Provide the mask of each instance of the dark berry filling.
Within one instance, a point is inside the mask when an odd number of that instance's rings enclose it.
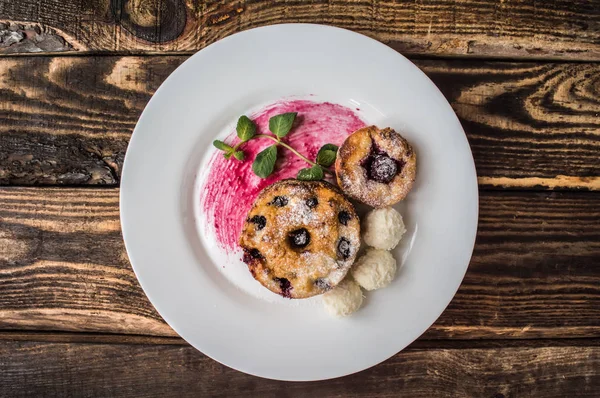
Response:
[[[305,201],[307,202],[305,202],[308,207],[312,209],[313,208],[314,208],[318,205],[318,201],[317,198],[310,198]]]
[[[315,280],[315,285],[319,288],[323,290],[329,290],[331,289],[331,285],[324,279],[323,278],[319,278]]]
[[[292,286],[290,282],[287,278],[278,278],[276,277],[272,279],[277,283],[278,283],[281,290],[281,294],[282,296],[287,298],[291,298],[291,293],[290,293],[293,287]]]
[[[338,214],[338,219],[341,224],[345,226],[347,226],[349,220],[350,221],[352,217],[347,211],[340,211]]]
[[[248,264],[252,263],[256,260],[260,260],[264,258],[258,249],[254,248],[250,249],[243,248],[244,251],[243,258],[244,263]]]
[[[388,156],[383,154],[378,154],[371,157],[367,160],[367,175],[369,179],[382,183],[387,183],[391,182],[398,172],[398,167],[396,161]]]
[[[371,151],[367,158],[364,159],[361,164],[366,170],[368,179],[381,183],[387,184],[391,182],[396,175],[400,173],[404,165],[404,161],[391,158],[387,153],[376,146],[374,141],[373,143]]]
[[[277,207],[283,207],[287,205],[288,203],[288,198],[284,196],[277,196],[269,203]]]
[[[266,225],[266,217],[261,215],[254,215],[249,221],[255,224],[257,230],[262,230]]]
[[[291,248],[303,248],[307,246],[310,242],[310,233],[304,228],[292,231],[288,234],[288,238]]]
[[[351,247],[350,242],[347,238],[343,237],[339,240],[337,247],[337,250],[338,256],[342,257],[345,260],[349,258],[351,254]]]

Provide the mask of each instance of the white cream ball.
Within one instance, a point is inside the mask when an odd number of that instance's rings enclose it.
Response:
[[[374,290],[385,287],[391,283],[395,276],[397,268],[396,261],[393,256],[389,251],[378,249],[368,248],[365,253],[357,260],[352,269],[352,275],[357,283],[366,290]]]
[[[374,209],[367,213],[364,218],[363,227],[363,239],[367,245],[378,249],[391,250],[397,246],[406,230],[402,217],[398,211],[390,207],[385,208]]]
[[[339,317],[343,316],[347,316],[358,310],[362,304],[363,298],[362,292],[359,286],[352,278],[347,277],[334,288],[323,295],[323,302],[325,309],[330,315]]]

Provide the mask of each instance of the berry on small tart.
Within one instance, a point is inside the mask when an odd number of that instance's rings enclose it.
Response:
[[[349,136],[339,148],[335,165],[338,183],[342,190],[350,197],[376,208],[389,206],[396,203],[405,198],[412,187],[416,174],[416,154],[408,142],[399,134],[390,128],[379,129],[375,126],[370,126],[358,130]]]
[[[266,188],[259,194],[247,216],[240,239],[240,245],[244,251],[243,259],[255,279],[268,289],[287,298],[305,298],[321,294],[333,288],[344,279],[355,259],[360,245],[360,223],[353,206],[338,188],[324,181],[282,180]]]

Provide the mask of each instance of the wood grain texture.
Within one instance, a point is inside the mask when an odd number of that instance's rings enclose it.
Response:
[[[467,274],[459,291],[444,314],[425,335],[430,338],[469,338],[473,332],[481,333],[488,329],[498,337],[514,338],[556,336],[569,337],[600,336],[600,277],[597,267],[600,261],[600,197],[597,193],[563,194],[531,194],[503,192],[480,192],[478,233],[473,255]]]
[[[136,121],[151,95],[165,78],[183,61],[185,57],[38,57],[0,59],[0,185],[52,185],[59,184],[78,185],[118,185],[125,151]],[[457,113],[465,129],[472,148],[481,185],[489,187],[600,190],[600,64],[520,63],[426,60],[417,60],[416,64],[438,85]]]
[[[12,328],[51,330],[101,331],[108,330],[120,333],[159,335],[175,335],[150,304],[140,287],[127,259],[120,232],[118,194],[115,190],[85,190],[57,189],[31,190],[4,190],[0,207],[0,284],[4,293],[0,303],[0,325]],[[65,327],[57,327],[62,323]]]
[[[0,60],[0,183],[33,184],[117,184],[125,152],[133,128],[151,94],[158,86],[183,60],[177,57],[163,58],[84,58],[25,58]]]
[[[600,348],[597,344],[569,346],[482,348],[409,348],[374,368],[347,377],[319,382],[292,383],[261,379],[238,372],[221,365],[188,346],[161,345],[87,344],[12,342],[2,341],[0,345],[0,358],[11,358],[0,362],[0,395],[14,398],[37,396],[195,397],[199,396],[222,397],[258,396],[263,397],[394,397],[398,396],[421,397],[596,397],[600,384]]]
[[[231,34],[256,27],[274,24],[298,22],[326,24],[350,29],[373,37],[406,54],[544,58],[600,60],[600,2],[596,0],[559,0],[555,1],[515,0],[435,0],[413,1],[358,0],[348,1],[312,0],[249,1],[143,0],[82,0],[65,4],[52,0],[43,1],[29,0],[0,0],[0,54],[67,51],[120,52],[193,52]]]
[[[600,191],[600,65],[570,64],[484,63],[436,61],[418,61],[417,65],[422,68],[446,96],[460,120],[467,134],[475,159],[480,185],[521,188],[536,187],[553,189],[563,187],[574,187]]]
[[[546,193],[489,191],[481,193],[479,233],[471,264],[460,290],[446,311],[424,337],[431,339],[600,337],[600,276],[597,271],[600,255],[600,195],[596,193]],[[176,336],[152,307],[141,290],[129,265],[121,239],[118,215],[118,189],[28,188],[4,188],[0,189],[0,330],[27,330],[80,331],[162,336]]]

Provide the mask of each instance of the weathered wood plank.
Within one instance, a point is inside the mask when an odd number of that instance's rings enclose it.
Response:
[[[76,190],[70,189],[16,190],[11,189],[3,191],[0,207],[0,284],[4,293],[0,303],[0,324],[8,328],[50,330],[56,330],[59,323],[66,325],[57,329],[83,331],[100,331],[113,330],[118,333],[123,333],[176,336],[146,299],[129,264],[120,233],[118,194],[117,190]]]
[[[462,286],[451,304],[425,337],[433,339],[600,337],[600,276],[597,271],[600,255],[600,194],[587,192],[544,193],[491,191],[481,193],[479,233],[472,261]],[[87,331],[162,336],[176,336],[151,306],[137,282],[128,262],[121,239],[118,215],[118,189],[18,188],[0,188],[0,330],[27,330]]]
[[[542,58],[600,60],[600,3],[596,0],[527,1],[469,0],[386,1],[382,0],[331,1],[324,0],[302,1],[263,1],[232,0],[217,2],[186,0],[103,0],[99,1],[87,0],[67,3],[0,0],[0,54],[70,51],[117,52],[193,52],[231,34],[258,26],[296,22],[328,24],[357,31],[380,40],[403,53],[412,54]]]
[[[600,225],[600,195],[588,193],[572,194],[530,194],[503,192],[480,192],[480,208],[477,240],[469,269],[458,293],[437,323],[425,335],[430,338],[469,338],[473,332],[487,334],[486,329],[490,328],[496,336],[506,338],[557,336],[600,336],[600,321],[591,319],[600,317],[600,277],[597,266],[600,261],[600,227],[588,228],[588,224]]]
[[[9,359],[0,361],[0,395],[17,398],[28,396],[60,396],[179,397],[186,396],[235,397],[250,396],[273,397],[394,397],[398,395],[416,397],[596,397],[600,384],[600,347],[593,342],[589,345],[529,347],[481,348],[476,347],[455,349],[443,346],[436,348],[409,348],[374,368],[343,378],[311,383],[292,383],[261,379],[232,370],[210,359],[188,346],[162,345],[90,344],[46,343],[0,341],[0,358]]]
[[[0,59],[0,185],[104,184],[117,186],[129,137],[143,108],[156,88],[186,57],[49,57]],[[567,188],[600,190],[600,94],[600,64],[520,63],[427,60],[416,60],[417,64],[432,78],[449,100],[462,122],[472,147],[481,184],[487,186],[553,189]]]
[[[140,114],[151,95],[168,75],[184,60],[180,57],[154,58],[85,57],[81,58],[26,58],[0,60],[0,184],[116,184],[119,178],[126,148],[132,131]]]
[[[522,188],[537,187],[551,189],[567,187],[600,190],[600,65],[568,64],[485,63],[437,61],[417,61],[417,65],[435,82],[447,98],[460,119],[469,140],[475,159],[480,185]]]

